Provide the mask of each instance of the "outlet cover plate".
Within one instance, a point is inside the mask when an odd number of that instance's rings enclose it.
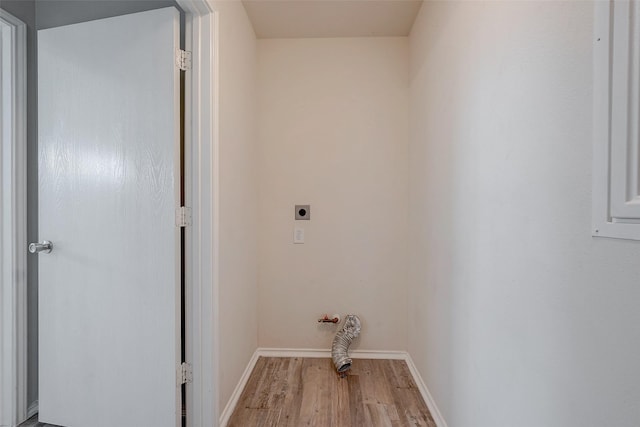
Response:
[[[295,220],[310,220],[310,205],[295,205]]]

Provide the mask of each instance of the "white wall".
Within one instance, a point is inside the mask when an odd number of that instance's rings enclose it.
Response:
[[[592,94],[592,3],[585,1],[563,2],[449,2],[429,1],[424,4],[411,34],[410,199],[409,350],[450,427],[540,427],[637,426],[640,418],[640,263],[640,242],[591,238],[590,234]]]
[[[259,188],[259,347],[330,348],[337,326],[317,324],[317,318],[324,313],[359,314],[363,323],[361,339],[351,347],[355,349],[406,350],[406,281],[408,103],[408,40],[404,38],[343,38],[339,39],[273,39],[258,41],[258,70]],[[297,221],[306,229],[306,244],[293,245],[294,204],[311,204],[311,221]]]
[[[257,197],[255,139],[255,94],[256,42],[253,30],[240,1],[217,1],[214,5],[219,12],[220,87],[219,116],[220,242],[219,290],[220,348],[219,372],[220,378],[220,410],[224,408],[257,346],[257,235],[256,223]]]

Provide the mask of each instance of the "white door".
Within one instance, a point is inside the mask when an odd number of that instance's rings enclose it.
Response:
[[[179,200],[179,71],[175,65],[175,53],[179,43],[179,14],[175,8],[167,8],[38,31],[39,237],[54,244],[51,253],[39,252],[39,421],[69,427],[175,427],[179,420],[180,389],[175,378],[180,359],[179,230],[174,219]]]

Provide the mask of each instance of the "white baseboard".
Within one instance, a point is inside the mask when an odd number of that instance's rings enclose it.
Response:
[[[259,356],[268,357],[291,357],[314,358],[331,358],[331,350],[321,349],[303,349],[281,348],[259,348],[255,351]],[[354,359],[380,359],[403,360],[406,358],[406,352],[398,351],[357,350],[349,350],[349,356]]]
[[[219,423],[219,427],[226,427],[232,414],[247,383],[251,373],[255,366],[259,357],[258,351],[256,350],[251,358],[229,400],[220,416]]]
[[[435,422],[438,427],[448,427],[434,400],[425,383],[418,371],[411,357],[407,352],[405,360],[410,371],[423,398],[424,399]]]
[[[237,385],[220,417],[220,427],[226,427],[229,420],[248,381],[249,377],[255,366],[259,357],[290,357],[313,358],[331,358],[331,351],[324,349],[303,349],[281,348],[258,348],[254,353],[240,379]],[[403,360],[405,361],[415,381],[419,391],[425,401],[437,427],[448,427],[427,387],[408,353],[401,351],[354,350],[349,352],[350,357],[354,359],[380,359]]]
[[[27,419],[29,419],[38,413],[39,409],[39,402],[40,401],[36,400],[27,408]]]

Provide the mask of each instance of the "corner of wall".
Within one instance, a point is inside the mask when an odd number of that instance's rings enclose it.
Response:
[[[257,219],[257,180],[255,171],[256,153],[255,111],[256,71],[256,40],[254,31],[241,2],[215,1],[214,8],[219,12],[219,73],[220,77],[219,132],[220,233],[219,298],[220,359],[219,364],[219,408],[225,408],[238,382],[257,347]]]

